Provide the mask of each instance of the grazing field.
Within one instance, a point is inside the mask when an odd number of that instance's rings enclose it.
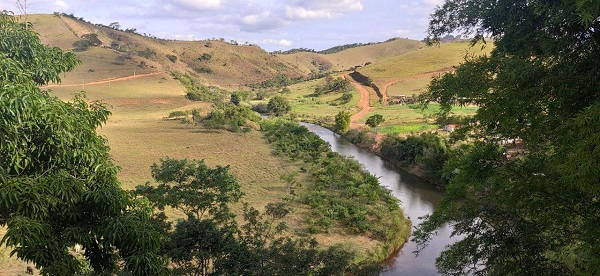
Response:
[[[283,178],[298,172],[297,181],[302,182],[306,177],[300,170],[300,165],[273,154],[271,148],[260,131],[252,131],[248,133],[234,133],[222,130],[211,130],[182,123],[177,120],[164,119],[172,111],[197,109],[206,112],[212,109],[212,105],[208,103],[190,101],[184,98],[184,89],[167,73],[109,84],[92,85],[86,86],[86,93],[90,100],[102,100],[111,107],[112,115],[105,126],[99,129],[99,133],[107,138],[114,161],[122,168],[119,177],[124,189],[132,189],[151,180],[150,166],[166,156],[173,158],[204,159],[208,166],[229,165],[233,174],[238,178],[245,194],[242,200],[261,210],[268,202],[280,202],[287,194],[286,183]],[[376,244],[366,238],[334,228],[327,234],[314,235],[320,244],[325,246],[337,243],[352,243],[354,248],[365,251]],[[289,234],[297,236],[309,235],[306,229],[305,216],[308,211],[307,207],[297,202],[291,202],[293,213],[285,219],[290,228]],[[54,94],[67,101],[73,93],[79,92],[81,87],[60,86],[54,88]],[[241,213],[241,205],[236,205],[233,209]],[[177,213],[169,210],[168,214],[175,218]]]
[[[292,107],[292,112],[303,118],[321,118],[329,116],[332,118],[341,110],[348,110],[351,112],[357,112],[358,110],[357,105],[360,98],[358,91],[354,90],[351,92],[353,96],[351,100],[348,103],[340,105],[332,105],[328,103],[339,99],[342,95],[342,93],[334,93],[323,95],[318,97],[313,95],[317,86],[326,84],[324,79],[319,79],[296,84],[289,87],[291,92],[290,94],[284,96],[289,99]],[[340,75],[336,75],[335,77],[340,77]]]

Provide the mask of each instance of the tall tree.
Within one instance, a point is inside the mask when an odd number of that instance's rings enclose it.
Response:
[[[274,114],[276,116],[280,116],[284,115],[290,111],[291,107],[287,99],[282,96],[274,96],[274,97],[270,99],[267,105],[267,110],[268,110],[270,114]]]
[[[73,53],[64,53],[60,49],[42,45],[37,35],[8,15],[0,12],[0,218],[0,225],[8,228],[0,243],[13,247],[12,254],[23,260],[33,262],[45,275],[76,275],[89,265],[97,273],[116,271],[122,268],[136,275],[167,273],[165,263],[157,254],[160,236],[152,228],[150,222],[151,209],[143,202],[134,200],[129,194],[121,189],[116,176],[118,169],[112,162],[105,139],[96,134],[96,128],[106,122],[110,112],[100,103],[88,103],[82,95],[78,95],[70,102],[64,102],[37,87],[52,82],[60,82],[60,74],[72,70],[79,62]],[[69,248],[79,243],[84,249],[84,261],[79,260],[69,253]]]
[[[447,0],[432,16],[429,29],[429,40],[435,42],[446,34],[460,32],[475,35],[474,41],[482,41],[484,35],[490,35],[495,43],[491,55],[468,59],[454,72],[433,80],[426,99],[440,99],[444,111],[448,112],[453,104],[476,103],[480,108],[462,138],[473,142],[472,146],[446,164],[446,172],[451,178],[444,198],[434,213],[419,228],[415,239],[424,245],[437,228],[447,223],[454,225],[454,233],[463,238],[444,251],[437,261],[438,268],[446,274],[485,273],[504,275],[519,275],[534,271],[546,275],[582,274],[595,275],[600,273],[600,163],[600,42],[600,6],[597,1],[575,0],[546,1],[542,0],[523,1],[503,0]],[[522,140],[521,152],[515,156],[515,150],[499,145],[511,140]]]
[[[340,111],[335,117],[335,123],[334,128],[336,132],[343,134],[347,132],[350,128],[351,119],[351,115],[349,112],[345,111]]]

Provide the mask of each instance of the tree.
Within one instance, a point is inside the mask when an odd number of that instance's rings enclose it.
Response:
[[[385,120],[382,115],[378,114],[376,114],[371,116],[367,119],[367,120],[365,124],[373,128],[377,127],[379,125],[385,121]]]
[[[88,41],[89,41],[90,45],[93,46],[100,46],[102,43],[103,42],[99,39],[97,34],[95,33],[88,33],[90,34],[85,34],[81,36],[82,39]]]
[[[224,167],[218,166],[212,170],[202,161],[192,161],[167,158],[161,160],[160,165],[154,163],[151,167],[153,178],[160,183],[156,188],[147,183],[143,186],[136,187],[137,193],[147,197],[161,212],[167,206],[180,210],[189,218],[202,219],[208,217],[219,220],[227,218],[231,215],[227,204],[239,201],[242,195],[239,184],[233,175],[229,174],[229,166]]]
[[[351,115],[349,112],[345,111],[340,111],[335,117],[335,124],[334,128],[335,132],[337,132],[343,134],[347,132],[349,130],[350,126],[351,119]]]
[[[281,96],[273,96],[269,101],[267,105],[267,109],[270,114],[274,114],[276,116],[281,116],[285,114],[291,110],[291,107],[287,99]]]
[[[81,93],[70,102],[64,102],[38,87],[52,82],[60,83],[60,74],[72,70],[79,62],[73,53],[64,53],[58,48],[42,45],[37,35],[20,24],[11,16],[0,13],[0,75],[0,157],[0,225],[8,228],[0,243],[13,248],[12,253],[20,259],[33,262],[43,275],[76,275],[89,268],[96,273],[113,273],[122,269],[136,275],[149,274],[161,275],[167,273],[165,261],[157,254],[160,237],[150,222],[151,210],[143,200],[135,200],[126,192],[121,189],[117,177],[118,168],[113,164],[105,139],[96,133],[96,128],[105,123],[110,113],[100,102],[89,103]],[[69,253],[69,248],[79,243],[84,249],[84,260],[79,260]]]
[[[471,124],[463,126],[464,139],[472,144],[447,162],[444,169],[450,179],[446,195],[436,210],[417,230],[416,240],[423,245],[437,228],[446,223],[454,225],[454,233],[463,238],[444,251],[437,261],[438,269],[447,274],[473,273],[478,274],[518,275],[535,271],[540,274],[591,275],[600,273],[600,213],[598,177],[600,173],[600,88],[600,28],[600,10],[597,2],[580,0],[544,1],[497,1],[449,0],[433,14],[429,29],[429,41],[436,42],[446,34],[461,32],[475,37],[474,41],[483,41],[483,35],[492,35],[495,46],[490,56],[468,58],[455,72],[433,80],[426,95],[427,100],[440,99],[443,111],[448,112],[453,104],[477,103],[480,107]],[[515,139],[523,142],[520,150],[498,145]]]
[[[121,26],[119,22],[113,22],[111,23],[110,23],[108,27],[115,30],[120,30]]]

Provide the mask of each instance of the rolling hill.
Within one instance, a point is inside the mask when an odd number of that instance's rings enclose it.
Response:
[[[324,69],[335,71],[343,71],[370,63],[376,63],[389,58],[422,48],[425,44],[418,41],[406,39],[391,39],[385,42],[369,44],[364,46],[354,47],[330,54],[323,54],[312,52],[298,52],[290,54],[277,54],[278,57],[307,74],[311,72],[318,72]]]
[[[39,33],[43,43],[59,47],[66,50],[73,49],[73,43],[81,39],[84,34],[95,34],[103,44],[77,53],[84,64],[64,78],[65,83],[78,83],[113,78],[159,71],[187,73],[211,85],[236,87],[242,85],[261,82],[272,78],[277,74],[284,74],[291,78],[300,76],[304,74],[274,55],[268,53],[255,45],[238,45],[220,40],[184,41],[172,41],[155,38],[138,34],[133,31],[124,31],[112,29],[105,26],[97,25],[65,15],[29,15],[35,31]]]

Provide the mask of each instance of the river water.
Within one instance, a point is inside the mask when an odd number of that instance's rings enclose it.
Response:
[[[400,199],[402,208],[405,214],[411,219],[413,226],[420,224],[419,218],[432,212],[436,203],[442,198],[443,192],[431,184],[400,169],[376,155],[370,152],[357,147],[340,136],[325,128],[313,124],[301,123],[331,145],[332,150],[344,156],[352,156],[359,162],[372,174],[379,178],[380,184],[390,189],[393,195]],[[451,230],[448,226],[438,230],[438,235],[433,238],[428,246],[417,256],[412,252],[416,250],[416,244],[411,241],[407,242],[404,247],[396,252],[384,262],[388,270],[381,275],[439,275],[435,266],[435,259],[447,244],[453,243],[454,239],[450,238]]]

